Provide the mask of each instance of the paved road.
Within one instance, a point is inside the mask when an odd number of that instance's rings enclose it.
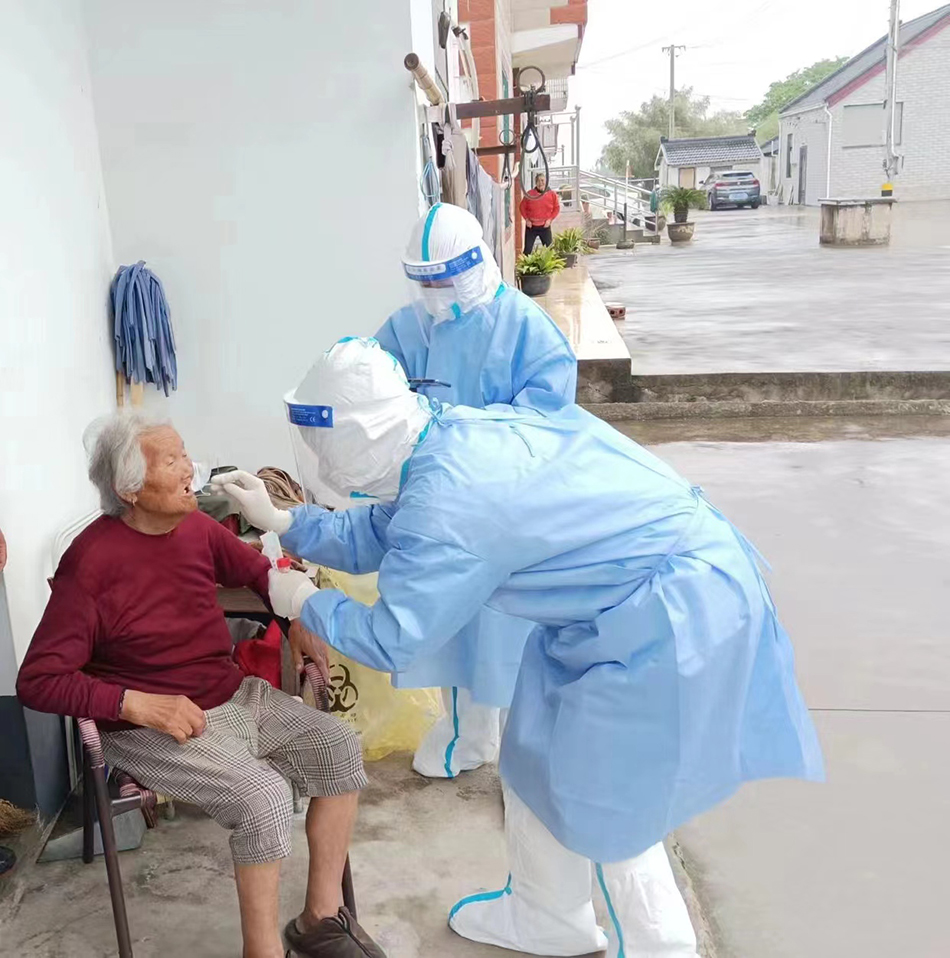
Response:
[[[720,944],[716,958],[942,958],[950,953],[946,928],[946,859],[950,844],[950,652],[945,598],[950,592],[950,500],[946,495],[950,443],[940,422],[937,436],[824,442],[677,442],[653,448],[694,482],[755,542],[774,566],[771,581],[779,609],[795,644],[798,674],[825,750],[829,781],[823,785],[776,781],[747,785],[733,799],[677,832],[695,882]]]
[[[818,246],[818,210],[781,207],[697,213],[695,240],[687,246],[638,246],[634,253],[608,250],[587,258],[590,272],[605,300],[624,302],[629,310],[621,331],[634,359],[634,371],[647,374],[761,371],[921,370],[950,369],[950,228],[950,204],[910,204],[899,208],[891,247],[868,249],[831,249]]]

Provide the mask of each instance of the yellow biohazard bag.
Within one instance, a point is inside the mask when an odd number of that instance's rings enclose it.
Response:
[[[329,652],[329,700],[331,713],[349,723],[361,734],[364,756],[367,761],[376,761],[396,751],[415,751],[425,734],[442,714],[441,698],[438,689],[397,689],[392,686],[389,673],[372,670],[347,658],[331,648]],[[353,575],[320,566],[317,583],[320,588],[334,588],[367,605],[373,605],[378,598],[376,574]]]

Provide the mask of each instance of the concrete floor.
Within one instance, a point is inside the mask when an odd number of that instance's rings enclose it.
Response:
[[[950,650],[943,599],[950,583],[950,501],[945,492],[950,460],[947,421],[918,419],[880,429],[881,421],[766,425],[763,434],[782,441],[753,441],[762,422],[706,424],[707,441],[682,441],[682,424],[631,423],[624,431],[649,442],[741,527],[772,563],[774,594],[796,648],[799,677],[827,753],[829,783],[766,782],[747,786],[732,800],[677,833],[715,941],[706,958],[937,958],[948,953],[944,923],[945,852],[950,846]],[[371,766],[372,785],[365,796],[353,851],[355,876],[364,923],[394,958],[498,958],[507,953],[459,940],[445,926],[446,912],[458,898],[475,890],[502,887],[506,875],[498,781],[490,769],[454,781],[429,783],[409,772],[405,758],[395,757]],[[241,944],[226,838],[217,825],[186,809],[146,837],[143,848],[121,855],[137,958],[175,955],[238,958]],[[98,863],[39,865],[29,872],[26,891],[13,919],[0,929],[0,955],[24,958],[96,958],[115,953],[104,868]],[[299,908],[306,867],[302,822],[298,822],[297,851],[284,870],[283,916]]]
[[[927,370],[950,369],[950,234],[945,230],[950,203],[898,205],[892,245],[882,249],[826,249],[818,245],[818,210],[790,207],[697,212],[694,242],[681,247],[641,245],[633,252],[604,250],[587,258],[589,271],[605,300],[627,305],[627,318],[619,327],[633,357],[634,373],[655,374],[758,371]]]
[[[950,584],[950,499],[945,495],[950,443],[946,437],[780,443],[678,442],[655,449],[694,482],[757,544],[774,568],[771,580],[777,604],[795,645],[800,682],[821,736],[828,768],[827,785],[767,781],[746,786],[735,798],[680,830],[677,835],[718,944],[717,958],[941,958],[950,953],[945,921],[946,853],[950,843],[950,652],[945,602]]]

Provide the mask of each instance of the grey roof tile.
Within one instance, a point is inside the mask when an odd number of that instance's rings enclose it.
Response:
[[[669,166],[704,166],[722,163],[747,162],[757,162],[762,158],[762,153],[753,136],[746,135],[666,140],[660,144]]]

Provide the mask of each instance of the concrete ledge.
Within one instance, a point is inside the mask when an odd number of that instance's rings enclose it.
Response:
[[[578,358],[578,402],[607,402],[625,395],[628,390],[632,367],[630,354],[589,275],[582,259],[575,268],[564,270],[553,277],[550,292],[534,299],[552,318],[567,337]]]
[[[744,401],[893,400],[950,399],[950,370],[944,371],[882,371],[775,373],[735,373],[633,376],[627,394],[614,393],[613,401],[651,402]]]
[[[585,403],[585,409],[607,422],[676,419],[711,419],[808,417],[927,416],[950,416],[950,400],[869,400],[718,402],[697,401],[693,402],[627,402]]]

